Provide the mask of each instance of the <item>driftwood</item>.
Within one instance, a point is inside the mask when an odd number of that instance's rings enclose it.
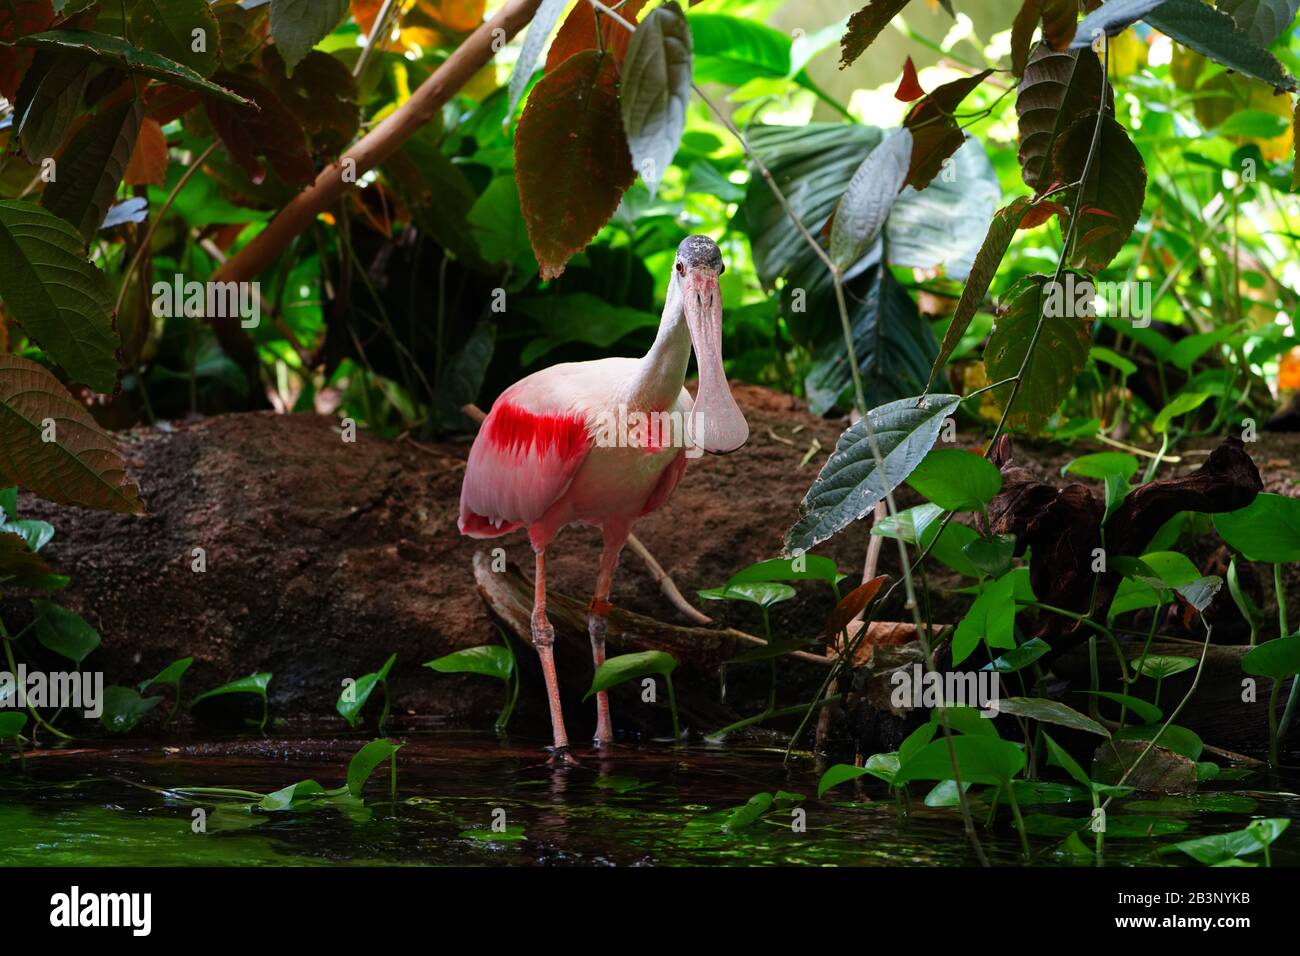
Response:
[[[1030,582],[1041,603],[1084,614],[1092,603],[1095,619],[1103,620],[1122,578],[1116,572],[1103,572],[1099,582],[1093,566],[1102,543],[1101,528],[1104,506],[1087,486],[1075,482],[1059,490],[1013,464],[1011,444],[1007,436],[1000,437],[990,459],[1001,468],[1005,485],[988,507],[993,533],[1016,535],[1016,555],[1031,549]],[[1239,439],[1228,437],[1209,456],[1201,468],[1190,475],[1151,482],[1134,489],[1106,524],[1105,554],[1108,560],[1118,556],[1140,556],[1158,529],[1178,512],[1191,511],[1213,514],[1238,510],[1249,505],[1264,487],[1258,470]],[[1088,635],[1079,621],[1058,615],[1044,613],[1036,633],[1060,653],[1080,642]]]

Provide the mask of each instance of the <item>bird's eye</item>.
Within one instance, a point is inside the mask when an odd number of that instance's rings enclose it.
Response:
[[[676,270],[679,275],[684,275],[685,271],[684,265],[680,260],[676,264]]]
[[[724,263],[720,265],[720,267],[718,273],[720,275],[724,273],[726,268]]]

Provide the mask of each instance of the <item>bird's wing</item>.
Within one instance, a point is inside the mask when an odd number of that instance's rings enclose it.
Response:
[[[483,423],[470,452],[461,494],[459,526],[462,533],[475,537],[495,537],[539,520],[565,492],[592,445],[586,413],[570,401],[564,375],[544,374],[563,367],[557,366],[522,380],[502,394]]]

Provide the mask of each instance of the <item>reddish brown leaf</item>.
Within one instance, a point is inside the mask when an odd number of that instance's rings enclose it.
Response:
[[[894,95],[897,100],[904,102],[911,102],[925,95],[925,91],[919,83],[916,69],[910,55],[905,62],[901,79]]]
[[[160,187],[165,184],[168,161],[168,151],[165,137],[157,120],[146,117],[143,121],[129,162],[125,172],[123,181],[129,185],[155,185]]]
[[[907,4],[909,0],[868,0],[867,4],[849,19],[845,35],[841,39],[841,69],[848,67],[870,46],[885,27]]]
[[[287,75],[284,61],[272,46],[262,54],[262,77],[282,104],[299,120],[310,139],[314,151],[334,157],[344,151],[356,135],[360,120],[357,84],[349,69],[336,57],[319,50],[310,51],[295,67],[291,77]]]
[[[635,178],[622,122],[618,94],[617,65],[609,54],[586,50],[568,59],[555,72],[547,73],[532,91],[517,126],[515,171],[522,211],[543,280],[561,275],[569,258],[588,244],[616,211],[622,196]]]
[[[156,84],[147,88],[144,95],[147,116],[158,122],[160,126],[176,120],[201,103],[201,97],[197,93],[165,84]]]
[[[315,174],[302,127],[271,90],[259,82],[235,73],[218,73],[212,78],[215,82],[254,102],[258,106],[237,106],[211,98],[204,99],[205,109],[214,129],[233,159],[256,184],[265,180],[265,171],[258,157],[263,157],[280,178],[291,184],[312,182]]]
[[[1053,172],[1051,157],[1057,139],[1078,117],[1090,110],[1101,108],[1103,71],[1097,55],[1089,48],[1059,53],[1054,52],[1045,44],[1039,44],[1032,51],[1017,91],[1016,109],[1019,119],[1019,158],[1025,183],[1040,193],[1062,178]],[[1104,109],[1113,114],[1113,94],[1108,86]]]
[[[597,49],[595,26],[595,10],[588,2],[577,3],[566,18],[551,44],[545,64],[545,72],[549,73],[575,54],[587,50]],[[621,68],[630,40],[631,32],[605,15],[602,19],[602,31],[604,46]],[[618,11],[623,18],[633,23],[648,0],[629,0]]]
[[[53,24],[54,12],[51,0],[6,0],[0,4],[0,42],[10,44],[22,36],[47,30]],[[0,46],[0,94],[12,102],[16,99],[22,77],[30,63],[34,53],[33,49],[8,46]]]
[[[832,639],[866,608],[876,596],[889,577],[881,575],[857,587],[842,599],[829,616],[824,629],[824,633],[828,639]]]
[[[928,185],[942,168],[943,162],[964,144],[965,136],[953,115],[960,103],[994,71],[987,70],[938,87],[914,105],[903,123],[913,134],[913,149],[907,182],[919,190]]]
[[[1054,215],[1067,215],[1064,207],[1054,201],[1042,201],[1030,207],[1020,224],[1018,229],[1023,230],[1035,228],[1046,222]]]
[[[1073,263],[1094,273],[1099,272],[1117,255],[1135,226],[1143,206],[1147,178],[1143,159],[1122,125],[1107,113],[1101,117],[1101,129],[1095,156],[1086,181],[1070,206],[1079,210],[1078,236],[1071,251]],[[1098,114],[1092,113],[1081,117],[1057,140],[1052,160],[1059,175],[1068,182],[1081,180],[1098,121]]]

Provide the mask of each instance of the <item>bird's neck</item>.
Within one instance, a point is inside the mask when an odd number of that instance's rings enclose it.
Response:
[[[690,357],[691,341],[682,310],[681,297],[675,281],[670,286],[667,300],[655,340],[649,350],[639,361],[639,366],[631,384],[631,399],[652,409],[663,410],[671,408],[676,401],[683,387]]]

